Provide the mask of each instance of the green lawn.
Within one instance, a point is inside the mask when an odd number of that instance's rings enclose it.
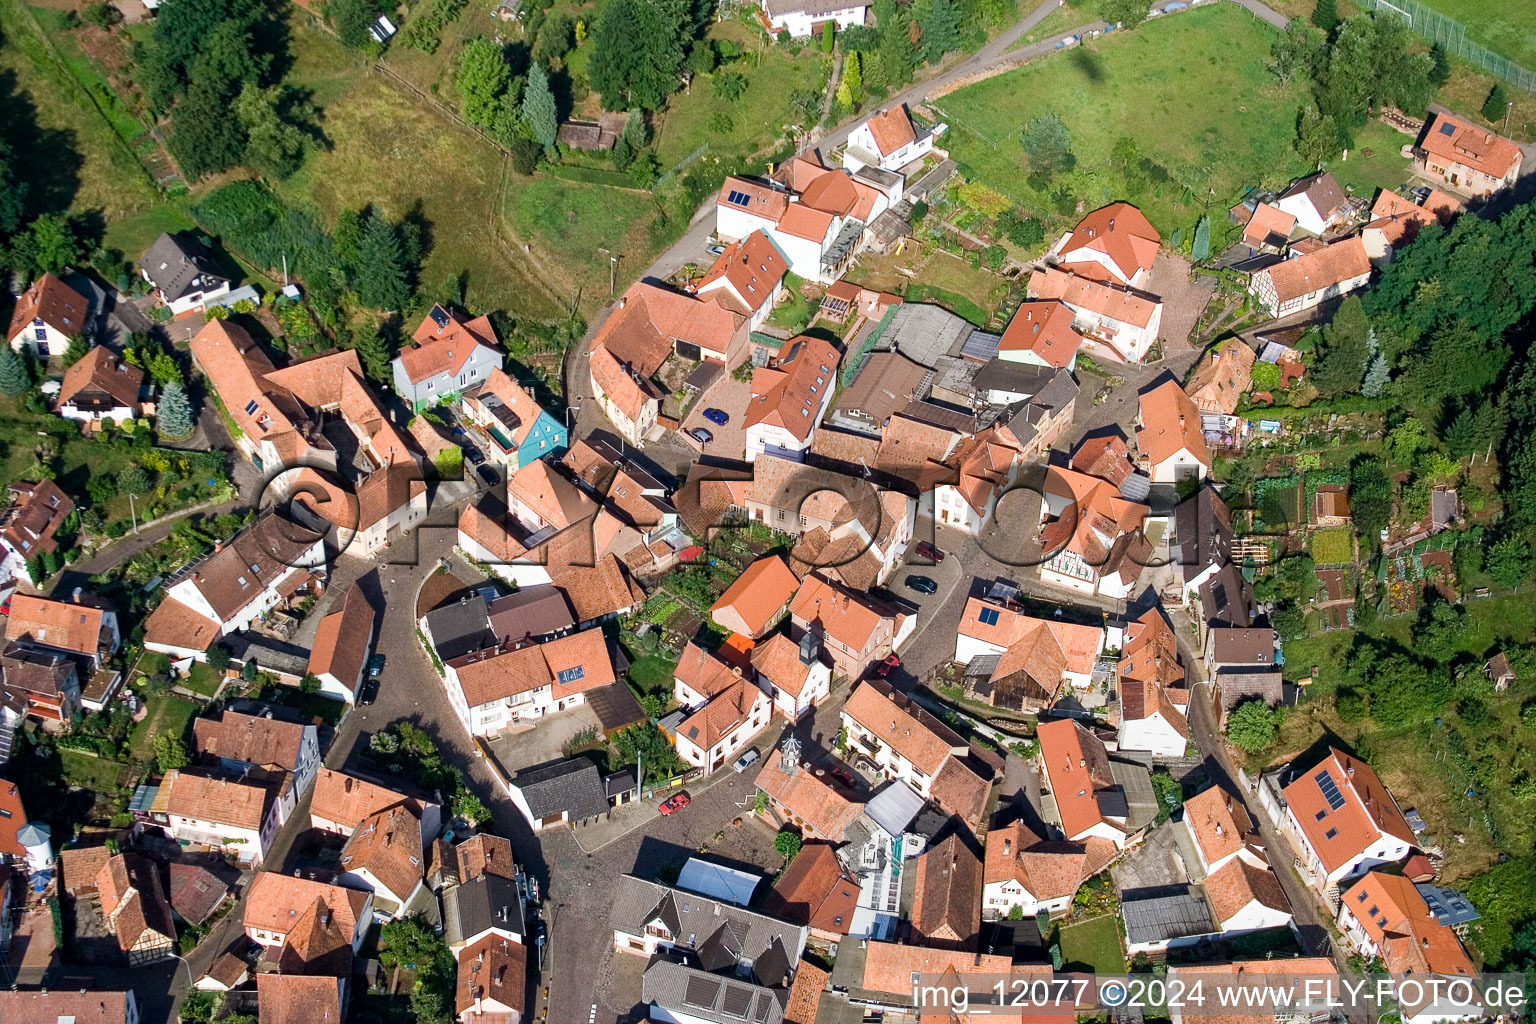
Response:
[[[1124,974],[1127,968],[1121,949],[1119,928],[1117,916],[1107,915],[1084,923],[1062,927],[1058,933],[1065,970],[1088,970],[1101,974]]]
[[[1265,66],[1275,32],[1232,4],[1217,4],[1159,19],[976,84],[941,99],[937,104],[952,128],[945,141],[964,172],[1005,193],[1033,214],[1050,213],[1049,197],[1031,185],[1018,135],[1027,121],[1051,111],[1063,118],[1071,133],[1078,169],[1054,182],[1047,191],[1066,181],[1072,194],[1091,208],[1118,197],[1133,200],[1165,236],[1182,226],[1187,238],[1204,207],[1196,195],[1209,195],[1215,221],[1226,221],[1221,211],[1249,185],[1282,185],[1304,169],[1292,149],[1295,120],[1307,91],[1301,82],[1282,89]],[[1166,167],[1172,179],[1141,194],[1124,193],[1124,181],[1109,165],[1110,151],[1122,136],[1135,139],[1143,155]]]
[[[669,658],[653,655],[645,655],[634,661],[629,668],[628,674],[630,681],[645,694],[670,695],[673,686],[675,661]]]
[[[1354,146],[1349,152],[1347,160],[1336,157],[1326,167],[1343,186],[1370,200],[1379,188],[1393,189],[1409,180],[1410,162],[1399,153],[1403,145],[1412,143],[1413,139],[1374,119],[1355,133]]]
[[[109,223],[105,231],[103,242],[106,247],[120,251],[127,260],[137,260],[161,234],[178,232],[195,226],[193,220],[178,206],[173,203],[167,202],[151,208],[142,213]]]
[[[217,692],[222,680],[222,674],[211,668],[204,663],[199,662],[194,664],[187,678],[183,680],[181,685],[205,697],[212,698]]]
[[[647,227],[657,215],[657,208],[647,193],[567,180],[541,173],[530,179],[516,179],[507,194],[505,214],[515,234],[532,242],[536,253],[559,254],[559,260],[581,290],[584,298],[600,305],[608,300],[610,283],[610,255],[620,256],[615,272],[618,292],[650,262],[659,248],[651,242]]]
[[[799,57],[793,57],[777,46],[764,46],[758,61],[756,36],[745,26],[735,21],[723,21],[710,28],[709,38],[733,40],[752,54],[722,67],[717,73],[740,73],[747,79],[747,90],[734,103],[713,96],[713,76],[702,76],[693,82],[690,92],[673,95],[656,131],[656,148],[662,169],[669,169],[704,143],[710,143],[710,154],[702,159],[718,159],[723,152],[745,156],[769,148],[788,119],[788,99],[793,90],[818,87],[825,72],[827,58],[809,46]],[[734,123],[730,131],[718,134],[709,127],[715,113],[724,111]]]
[[[1460,22],[1465,28],[1467,37],[1529,70],[1536,70],[1536,6],[1526,0],[1421,0],[1423,4]]]
[[[130,736],[130,748],[134,758],[144,760],[152,758],[154,754],[152,745],[155,736],[161,733],[182,737],[198,710],[198,705],[190,700],[168,695],[154,695],[146,700],[147,714],[134,728]]]
[[[97,757],[79,750],[60,748],[58,752],[65,781],[71,786],[108,794],[112,793],[130,770],[128,766],[116,761]]]
[[[276,696],[279,702],[297,711],[304,716],[317,719],[333,727],[338,724],[348,709],[346,702],[317,694],[306,694],[293,686],[281,686]]]

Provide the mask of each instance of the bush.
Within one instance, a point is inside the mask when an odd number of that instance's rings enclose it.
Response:
[[[1234,709],[1228,719],[1227,735],[1230,742],[1249,753],[1260,753],[1274,741],[1277,731],[1276,713],[1261,700],[1254,699],[1243,702]]]

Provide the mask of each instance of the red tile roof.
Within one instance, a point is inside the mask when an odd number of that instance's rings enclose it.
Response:
[[[13,595],[5,635],[8,640],[30,639],[36,644],[95,657],[100,645],[105,613],[103,608],[18,593]]]
[[[916,141],[916,134],[903,104],[882,110],[868,119],[867,124],[881,155],[888,156]]]
[[[592,349],[605,348],[618,360],[627,364],[642,377],[649,377],[657,371],[672,351],[674,339],[692,343],[711,351],[724,352],[744,319],[716,303],[638,281],[624,293],[618,306],[593,338]]]
[[[294,771],[299,765],[303,741],[311,726],[264,715],[253,715],[225,709],[215,717],[201,717],[194,720],[193,731],[196,751],[205,756]]]
[[[797,967],[783,1016],[784,1024],[815,1024],[823,994],[830,974],[808,961],[802,960]]]
[[[823,628],[823,635],[844,644],[854,651],[863,651],[885,617],[882,612],[867,602],[864,595],[836,586],[815,572],[804,579],[791,604],[791,614],[806,622],[820,621]]]
[[[1296,217],[1268,203],[1258,203],[1244,230],[1244,242],[1252,247],[1265,244],[1283,245],[1295,228]]]
[[[1285,800],[1313,850],[1328,872],[1332,873],[1366,850],[1382,834],[1390,835],[1411,845],[1414,840],[1412,831],[1390,794],[1369,765],[1335,748],[1330,748],[1328,755],[1318,766],[1303,773],[1283,790]],[[1334,810],[1320,788],[1319,775],[1327,772],[1344,803]]]
[[[1245,908],[1255,901],[1270,909],[1290,913],[1290,905],[1278,880],[1266,863],[1254,864],[1240,855],[1205,878],[1203,885],[1210,905],[1219,923],[1226,924]]]
[[[440,374],[456,375],[472,355],[478,345],[495,350],[500,344],[488,315],[467,321],[457,310],[450,312],[434,306],[433,314],[440,314],[445,323],[440,324],[432,315],[426,316],[412,336],[416,344],[401,351],[399,357],[408,379],[413,383],[420,383]]]
[[[334,977],[275,974],[258,974],[256,978],[258,998],[258,1024],[342,1024],[342,1009],[340,1003],[340,979]]]
[[[710,609],[712,619],[718,624],[754,637],[760,637],[774,621],[799,588],[799,581],[780,555],[775,554],[757,560],[738,576]]]
[[[419,812],[420,806],[415,799],[390,789],[334,769],[321,768],[312,789],[310,813],[313,818],[334,822],[346,828],[353,828],[356,824],[380,811],[403,802]]]
[[[319,676],[329,673],[349,689],[358,681],[368,652],[367,642],[372,634],[375,612],[361,586],[354,584],[346,593],[339,607],[322,618],[317,628],[308,664],[308,673]]]
[[[1258,272],[1269,276],[1275,290],[1277,303],[1283,303],[1370,274],[1372,268],[1362,240],[1359,235],[1324,246],[1313,252],[1287,260]]]
[[[1096,791],[1114,786],[1105,746],[1073,719],[1058,719],[1040,724],[1037,730],[1039,752],[1059,814],[1063,830],[1069,839],[1079,836],[1105,820],[1098,806]]]
[[[718,292],[718,301],[725,307],[743,315],[751,315],[771,300],[788,271],[788,263],[764,231],[755,231],[745,239],[732,244],[716,260],[699,283],[699,294]],[[734,294],[724,289],[726,284]]]
[[[986,840],[984,881],[987,885],[1014,880],[1038,901],[1047,901],[1074,894],[1084,881],[1103,870],[1116,854],[1114,843],[1092,835],[1084,842],[1044,841],[1020,820],[1011,824],[988,832]]]
[[[789,204],[789,198],[783,191],[738,177],[728,177],[724,182],[717,196],[717,205],[724,209],[740,211],[769,221],[778,222]],[[746,203],[731,202],[729,198],[733,193],[746,198]]]
[[[833,214],[815,209],[803,203],[793,203],[779,221],[779,230],[792,236],[820,243],[826,239],[835,218]]]
[[[1417,204],[1388,189],[1382,189],[1371,210],[1372,220],[1366,225],[1367,229],[1379,229],[1389,245],[1416,234],[1418,228],[1437,223],[1448,223],[1452,216],[1461,210],[1461,202],[1447,193],[1432,189],[1422,204]]]
[[[1073,454],[1069,464],[1071,469],[1077,472],[1108,481],[1118,488],[1135,471],[1125,439],[1116,434],[1109,434],[1085,439]]]
[[[524,644],[521,640],[450,660],[447,665],[454,669],[468,705],[474,707],[550,685],[553,698],[558,699],[614,682],[616,678],[606,642],[601,629],[588,629],[539,644]]]
[[[928,776],[936,776],[951,754],[964,754],[967,744],[956,733],[903,696],[897,694],[889,684],[871,679],[857,685],[844,707],[843,713]]]
[[[1138,208],[1119,201],[1091,212],[1078,225],[1060,251],[1063,258],[1080,249],[1088,249],[1103,253],[1118,267],[1125,281],[1133,278],[1137,273],[1151,268],[1160,245],[1160,236]]]
[[[219,623],[202,615],[175,598],[166,596],[144,622],[144,638],[146,642],[199,651],[207,651],[223,634]]]
[[[1007,956],[974,953],[870,940],[867,946],[862,987],[871,991],[912,997],[912,977],[914,973],[937,976],[951,970],[964,974],[1008,975],[1012,966],[1011,958]]]
[[[403,803],[378,812],[359,823],[341,851],[340,866],[343,872],[367,871],[400,901],[408,900],[424,874],[421,824],[417,815]]]
[[[525,1005],[528,953],[526,947],[495,932],[491,933],[457,951],[458,981],[456,987],[456,1011],[462,1020],[472,1024],[476,1019],[476,1011],[483,1009],[488,1016],[495,1013],[491,1006],[501,1006],[521,1015]]]
[[[355,932],[357,922],[369,898],[370,893],[276,872],[261,871],[256,873],[247,890],[243,912],[243,925],[247,930],[283,934],[291,931],[301,915],[319,899],[326,903],[340,927],[350,936]]]
[[[864,803],[847,798],[827,779],[819,777],[809,768],[801,766],[788,773],[780,766],[780,754],[773,750],[764,760],[756,781],[757,787],[803,823],[809,834],[836,843],[843,842],[846,830],[863,814]]]
[[[1358,921],[1362,930],[1378,946],[1386,971],[1394,975],[1416,974],[1473,975],[1475,969],[1453,930],[1436,919],[1411,880],[1404,876],[1371,870],[1342,895],[1341,902]]]
[[[1046,267],[1032,273],[1028,283],[1028,295],[1038,299],[1057,299],[1118,322],[1144,328],[1150,324],[1160,302],[1120,287],[1115,287],[1052,267]]]
[[[106,346],[96,346],[66,370],[56,401],[60,407],[68,404],[79,395],[89,400],[95,395],[105,396],[118,407],[130,408],[136,415],[139,411],[139,395],[143,382],[143,371],[124,362]]]
[[[1497,178],[1503,178],[1522,156],[1518,145],[1492,132],[1445,113],[1433,113],[1425,125],[1422,146],[1425,151],[1443,161],[1455,162]]]
[[[942,841],[926,850],[917,858],[914,896],[910,917],[914,936],[929,945],[946,945],[953,948],[974,949],[980,925],[982,889],[982,862],[954,831]]]
[[[67,336],[80,335],[86,330],[89,305],[86,299],[51,273],[46,273],[37,278],[17,300],[11,321],[8,339],[15,339],[17,335],[29,328],[38,320]]]
[[[829,340],[801,335],[783,348],[779,357],[770,367],[759,368],[753,371],[750,400],[746,412],[745,426],[764,424],[781,427],[800,441],[807,440],[817,423],[822,402],[836,386],[836,372],[840,358],[839,350]]]
[[[1185,450],[1208,469],[1212,462],[1204,439],[1200,412],[1177,382],[1169,380],[1140,396],[1140,419],[1137,429],[1136,443],[1141,452],[1148,457],[1154,467]]]
[[[859,894],[859,883],[844,872],[832,845],[821,840],[806,843],[774,885],[763,911],[773,917],[796,924],[806,924],[815,931],[844,935],[849,933]]]
[[[999,352],[1026,351],[1033,353],[1048,365],[1060,368],[1069,366],[1082,340],[1082,336],[1072,328],[1073,312],[1062,303],[1055,301],[1028,301],[1021,304],[1002,335],[998,346]]]

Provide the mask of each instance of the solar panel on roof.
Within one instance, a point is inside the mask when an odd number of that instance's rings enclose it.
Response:
[[[685,987],[684,1002],[693,1006],[706,1009],[712,1009],[722,984],[720,980],[708,977],[693,976],[688,979]]]
[[[1336,811],[1344,806],[1345,802],[1332,776],[1326,769],[1317,773],[1315,780],[1320,790],[1332,809]]]
[[[1448,137],[1454,135],[1455,127],[1449,121],[1440,125],[1440,133]]]
[[[436,323],[439,328],[445,328],[449,324],[451,319],[447,311],[440,306],[434,306],[430,312],[430,318]]]
[[[579,666],[577,667],[561,670],[558,674],[558,681],[562,684],[569,684],[580,680],[584,678],[584,667]]]
[[[728,986],[725,992],[721,1008],[724,1013],[741,1018],[745,1018],[751,1005],[753,997],[751,990],[737,986]]]
[[[729,190],[727,197],[727,202],[744,207],[750,205],[751,197],[747,194],[738,190]]]
[[[979,619],[982,625],[996,625],[999,620],[999,612],[995,609],[982,609],[979,613]]]

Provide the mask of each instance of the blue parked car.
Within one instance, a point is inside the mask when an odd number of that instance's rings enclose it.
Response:
[[[702,414],[704,418],[718,426],[724,426],[729,422],[729,418],[727,414],[718,408],[707,408]]]

